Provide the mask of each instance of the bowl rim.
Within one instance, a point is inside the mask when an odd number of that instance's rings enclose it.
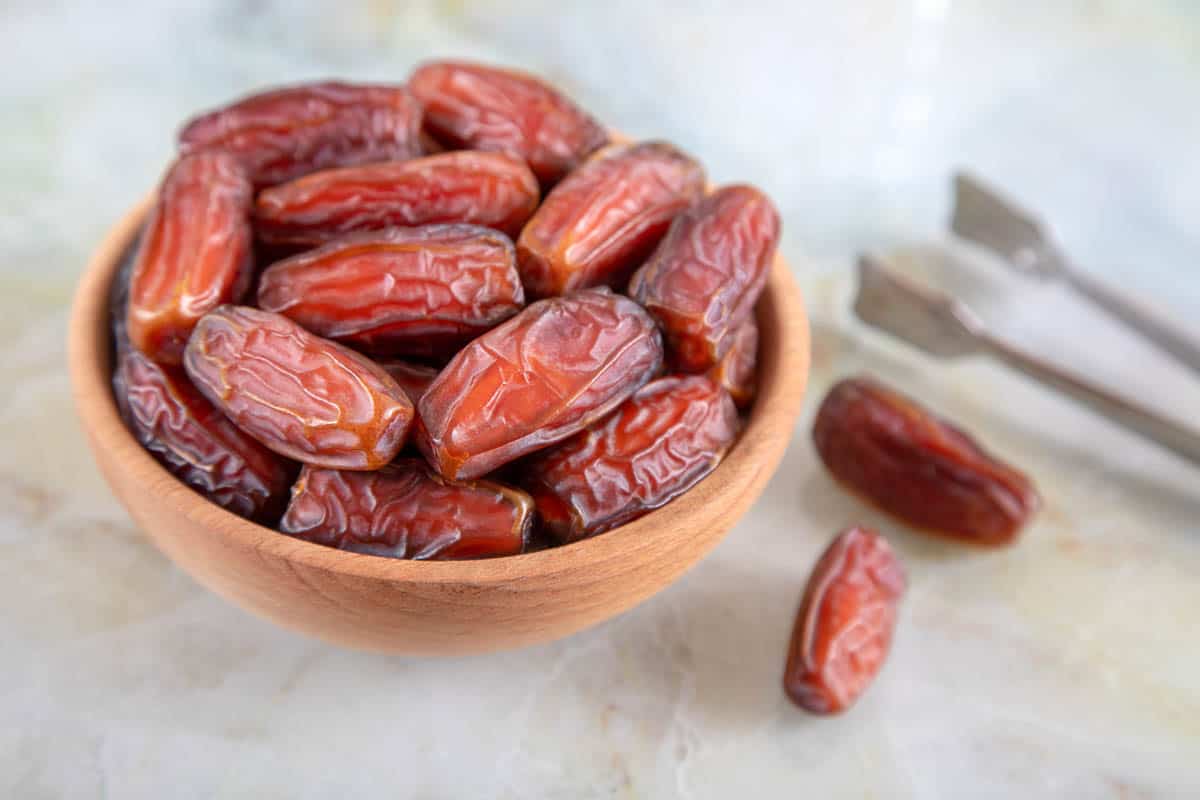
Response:
[[[104,447],[113,459],[139,474],[153,475],[158,504],[170,505],[174,513],[229,539],[232,546],[322,571],[382,581],[492,586],[577,571],[584,565],[626,559],[653,542],[652,531],[672,522],[685,524],[689,510],[706,501],[721,499],[713,490],[738,469],[754,473],[744,484],[749,491],[763,469],[773,473],[787,447],[785,443],[754,466],[750,442],[765,434],[790,436],[797,420],[810,366],[809,328],[801,294],[783,256],[777,251],[763,294],[775,305],[776,334],[760,336],[758,393],[740,435],[716,469],[683,495],[635,520],[589,539],[518,555],[476,560],[420,561],[354,553],[298,539],[235,515],[204,497],[171,474],[139,444],[121,420],[111,389],[111,348],[109,340],[109,291],[120,262],[140,229],[155,197],[153,190],[127,211],[108,231],[91,256],[77,286],[69,315],[68,360],[76,411],[94,450]],[[761,300],[756,309],[761,328],[764,312]],[[780,419],[787,421],[787,428],[778,431]]]

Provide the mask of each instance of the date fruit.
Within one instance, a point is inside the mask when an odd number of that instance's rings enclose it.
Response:
[[[179,134],[181,151],[220,150],[236,155],[259,188],[298,178],[316,170],[375,162],[403,160],[420,156],[421,106],[404,86],[395,86],[325,82],[293,86],[251,95],[222,108],[203,114],[190,121]]]
[[[504,152],[525,160],[544,185],[552,185],[577,166],[585,157],[608,142],[607,133],[596,120],[560,93],[535,77],[516,71],[460,62],[439,61],[422,65],[411,76],[408,86],[424,107],[425,128],[437,139],[454,148]]]
[[[349,233],[437,223],[465,223],[486,226],[514,237],[539,204],[538,182],[523,161],[503,154],[460,150],[402,162],[387,162],[322,171],[260,192],[255,209],[255,230],[261,240],[273,244],[315,246]]]
[[[815,714],[836,714],[851,706],[877,675],[890,649],[899,603],[906,585],[904,569],[885,538],[871,530],[857,526],[841,533],[819,559],[808,581],[792,633],[783,682],[786,694],[797,706]]]
[[[438,374],[438,370],[432,367],[399,360],[379,362],[382,368],[391,376],[415,405],[424,394]]]
[[[731,345],[719,362],[707,373],[729,392],[739,410],[747,410],[752,404],[757,390],[757,354],[759,338],[758,324],[752,316],[733,332]]]
[[[276,263],[261,273],[257,296],[260,309],[282,313],[312,332],[376,355],[448,356],[468,341],[517,313],[524,305],[524,292],[516,270],[513,244],[505,235],[476,225],[431,225],[350,235]]]
[[[204,314],[222,304],[239,301],[248,287],[252,269],[252,236],[249,219],[252,201],[252,185],[235,159],[227,154],[216,152],[185,156],[176,161],[164,178],[130,275],[126,330],[132,344],[155,361],[179,365],[191,330]]]
[[[600,285],[620,288],[629,275],[654,248],[676,215],[704,193],[704,170],[695,160],[666,143],[649,142],[630,145],[615,145],[595,154],[554,188],[522,230],[517,243],[519,270],[527,291],[534,297],[546,297]]]
[[[813,431],[815,447],[832,475],[886,512],[915,527],[954,538],[987,545],[1009,544],[1040,506],[1040,498],[1028,477],[987,453],[971,437],[900,394],[869,378],[852,378],[834,385],[819,409]]]
[[[567,438],[613,410],[658,372],[662,359],[661,338],[650,316],[637,304],[604,288],[534,303],[513,318],[472,341],[449,362],[418,403],[417,443],[430,463],[443,476],[454,479],[476,478],[518,457]]]
[[[239,430],[235,425],[201,395],[179,367],[157,364],[133,348],[120,347],[112,384],[121,415],[137,440],[170,472],[193,489],[229,511],[255,521],[273,524],[284,508],[294,473],[294,466]]]
[[[523,551],[533,522],[533,503],[525,492],[491,481],[448,481],[435,474],[420,459],[401,459],[375,472],[350,472],[305,466],[292,491],[291,501],[279,527],[282,532],[312,542],[353,552],[397,558],[430,560],[465,559],[514,555]]]
[[[663,328],[670,363],[678,370],[701,373],[715,366],[733,343],[732,333],[750,317],[768,276],[780,234],[780,218],[772,202],[756,188],[738,185],[721,188],[679,215],[650,259],[636,273],[629,284],[629,295],[646,307]]]
[[[553,447],[532,457],[525,467],[522,484],[533,497],[545,530],[561,543],[576,541],[615,528],[667,503],[688,490],[715,469],[739,431],[737,411],[727,392],[705,375],[669,376],[647,383],[605,420]]]
[[[354,470],[374,470],[391,461],[404,444],[413,414],[413,404],[392,378],[380,366],[348,348],[313,335],[282,315],[247,307],[223,306],[202,318],[189,341],[183,364],[198,389],[242,430],[279,454],[316,466]]]

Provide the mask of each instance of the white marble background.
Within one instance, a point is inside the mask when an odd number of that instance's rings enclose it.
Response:
[[[1079,261],[1193,320],[1200,314],[1200,9],[1192,2],[913,0],[866,2],[378,2],[7,2],[0,6],[0,491],[0,798],[532,797],[1198,798],[1200,788],[1200,472],[992,364],[938,365],[863,329],[846,313],[853,253],[872,246],[964,294],[1004,331],[1194,422],[1200,394],[1196,381],[1054,289],[1021,284],[971,252],[952,264],[919,243],[941,237],[949,169],[968,164],[1045,209]],[[66,308],[77,273],[105,228],[157,178],[185,115],[259,85],[322,76],[399,80],[419,59],[455,54],[522,65],[554,77],[605,120],[636,136],[667,136],[704,158],[716,180],[750,180],[771,191],[785,213],[785,247],[808,294],[816,335],[812,395],[787,457],[763,499],[710,558],[670,590],[620,619],[562,642],[492,657],[417,661],[345,652],[274,629],[202,591],[148,545],[100,481],[72,415],[63,357]],[[919,538],[839,494],[816,463],[806,436],[813,405],[834,377],[865,368],[904,385],[1036,476],[1048,507],[1015,548],[982,553]],[[777,686],[791,617],[807,569],[835,529],[861,519],[889,531],[912,577],[894,651],[877,684],[848,715],[813,720],[789,707]]]

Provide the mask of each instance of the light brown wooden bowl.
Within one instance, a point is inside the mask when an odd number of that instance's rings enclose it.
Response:
[[[513,557],[476,561],[418,562],[349,553],[292,538],[229,513],[180,483],[141,448],[120,420],[110,389],[111,360],[107,294],[119,263],[149,209],[147,198],[115,225],[95,252],[76,290],[69,328],[69,364],[76,407],[100,470],[135,521],[167,556],[205,586],[238,605],[287,628],[350,647],[386,652],[433,655],[494,651],[557,639],[613,617],[668,586],[710,551],[758,497],[782,458],[797,418],[809,368],[809,329],[800,294],[782,257],[777,259],[757,311],[761,330],[758,397],[742,435],[715,472],[682,497],[636,521],[580,543]]]

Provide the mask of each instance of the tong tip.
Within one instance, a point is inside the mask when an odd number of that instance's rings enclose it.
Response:
[[[854,305],[855,314],[865,322],[891,334],[937,357],[952,358],[976,352],[983,329],[982,323],[966,306],[943,292],[921,285],[898,272],[878,256],[863,253],[858,260],[859,288]]]
[[[951,232],[998,254],[1009,264],[1023,273],[1042,278],[1053,277],[1062,271],[1062,261],[1044,224],[1035,214],[1021,207],[978,177],[965,170],[957,170],[953,177],[954,202],[950,223]]]

